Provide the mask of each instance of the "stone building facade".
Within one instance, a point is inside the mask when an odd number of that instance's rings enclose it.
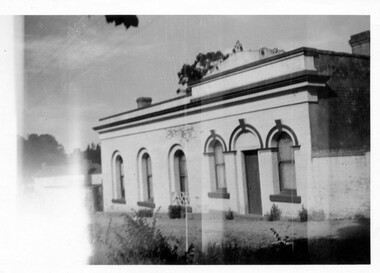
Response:
[[[138,99],[139,108],[100,119],[95,129],[99,134],[102,150],[102,168],[105,210],[129,211],[141,207],[161,207],[161,212],[167,211],[169,205],[176,204],[176,197],[183,195],[188,197],[193,212],[225,211],[229,209],[240,214],[264,215],[276,203],[285,216],[295,217],[302,205],[310,210],[323,210],[326,216],[343,217],[359,213],[368,214],[370,206],[370,179],[369,175],[370,153],[370,68],[369,45],[369,32],[351,36],[353,54],[319,50],[305,47],[286,52],[275,50],[261,49],[255,52],[238,52],[230,56],[224,70],[221,62],[219,69],[190,85],[191,92],[167,101],[151,104],[151,98]],[[239,64],[233,67],[234,57]],[[241,56],[250,62],[242,62]]]

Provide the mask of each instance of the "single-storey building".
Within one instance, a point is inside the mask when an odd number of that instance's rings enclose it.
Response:
[[[46,206],[53,206],[58,203],[65,204],[69,204],[72,200],[76,198],[82,201],[86,208],[90,211],[97,211],[102,210],[102,191],[101,168],[100,164],[85,161],[75,163],[49,166],[44,165],[41,170],[36,173],[33,177],[33,192],[38,199],[46,204]]]
[[[242,51],[233,53],[212,72],[189,86],[191,90],[185,94],[166,101],[153,104],[151,98],[139,98],[137,109],[102,118],[94,128],[99,134],[102,152],[102,173],[105,210],[129,211],[141,207],[161,207],[161,212],[167,211],[169,205],[176,204],[181,197],[187,197],[193,212],[230,211],[240,214],[265,215],[275,203],[282,211],[284,216],[296,216],[302,205],[310,211],[322,209],[327,217],[344,217],[359,213],[368,214],[370,207],[370,64],[369,31],[351,36],[352,53],[343,53],[304,47],[285,52],[281,50],[264,48],[254,51]]]

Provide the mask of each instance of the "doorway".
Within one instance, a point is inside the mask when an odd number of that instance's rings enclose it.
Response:
[[[257,150],[252,150],[243,152],[245,165],[246,181],[247,190],[248,204],[248,213],[262,215],[262,210],[261,193],[259,173],[258,153]]]

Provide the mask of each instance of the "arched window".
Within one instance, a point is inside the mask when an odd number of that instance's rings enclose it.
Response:
[[[152,202],[154,201],[153,188],[153,181],[152,170],[151,159],[149,155],[150,154],[145,153],[142,158],[142,172],[144,187],[145,191],[144,192],[144,196],[146,200]]]
[[[177,150],[174,155],[174,166],[175,174],[176,184],[179,185],[179,191],[182,192],[188,192],[187,170],[186,158],[185,155],[182,150]]]
[[[282,120],[276,120],[276,125],[268,132],[266,140],[266,147],[271,148],[274,157],[272,163],[277,162],[277,165],[273,163],[274,194],[270,195],[270,201],[277,202],[301,203],[301,196],[298,196],[297,189],[296,172],[295,151],[299,150],[300,148],[296,134],[289,126],[282,124]]]
[[[222,144],[218,141],[215,141],[213,147],[213,156],[215,172],[215,181],[216,189],[219,190],[226,190],[225,169],[225,165],[223,152],[223,148]]]
[[[280,185],[280,191],[283,192],[296,191],[295,170],[295,166],[293,146],[293,142],[290,136],[286,132],[282,132],[277,136],[278,158],[278,165]]]
[[[114,199],[121,200],[125,199],[124,176],[123,158],[119,155],[117,155],[114,162]]]

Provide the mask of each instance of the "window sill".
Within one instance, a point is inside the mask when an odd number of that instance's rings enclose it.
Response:
[[[208,195],[209,198],[215,198],[224,199],[228,199],[230,198],[230,194],[226,192],[222,192],[218,191],[220,192],[209,192]]]
[[[276,202],[293,203],[300,204],[301,202],[301,197],[296,195],[297,194],[292,194],[285,192],[286,193],[281,193],[269,196],[270,201]]]
[[[124,199],[112,199],[112,203],[125,204],[126,204],[126,200]]]
[[[154,209],[155,207],[155,203],[150,201],[138,201],[137,204],[138,206],[151,208]]]

